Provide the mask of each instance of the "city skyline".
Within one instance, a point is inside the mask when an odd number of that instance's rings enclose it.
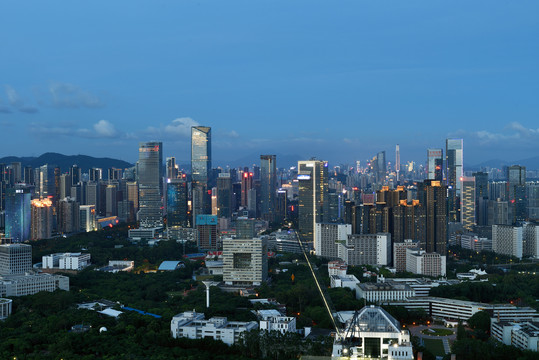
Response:
[[[411,160],[424,163],[426,148],[442,148],[445,138],[464,138],[465,165],[492,159],[512,161],[533,157],[539,137],[537,95],[539,50],[534,45],[539,26],[535,20],[539,5],[529,0],[510,5],[502,2],[455,2],[451,4],[432,2],[393,2],[389,6],[361,1],[333,4],[298,2],[247,3],[229,2],[222,4],[213,2],[160,4],[108,4],[106,13],[100,2],[88,5],[32,3],[31,10],[16,3],[3,4],[2,28],[11,35],[3,40],[6,56],[1,60],[7,70],[0,84],[0,127],[5,145],[0,155],[36,156],[48,151],[97,156],[114,156],[135,163],[137,142],[155,140],[166,144],[164,157],[176,156],[179,164],[190,159],[190,127],[204,124],[213,128],[214,163],[263,154],[292,155],[307,159],[313,156],[337,164],[366,159],[384,150],[393,161],[395,145],[400,144],[402,164]]]

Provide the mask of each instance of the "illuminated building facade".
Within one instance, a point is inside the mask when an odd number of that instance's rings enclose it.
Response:
[[[425,236],[420,238],[420,247],[429,253],[436,252],[444,256],[446,252],[447,236],[447,210],[446,201],[447,187],[439,181],[431,180],[425,180],[423,184],[423,198],[422,200],[425,211]]]
[[[137,170],[139,194],[139,205],[138,218],[140,222],[140,227],[145,228],[163,227],[161,189],[162,169],[162,155],[163,151],[161,142],[141,142],[139,145],[139,159],[137,163]]]
[[[209,192],[209,177],[212,166],[211,159],[211,127],[201,126],[193,126],[191,129],[191,159],[192,193],[192,213],[193,219],[197,219],[198,215],[207,214],[211,214],[211,200]]]
[[[314,234],[316,223],[320,223],[325,222],[325,216],[328,212],[328,203],[327,199],[328,193],[328,178],[327,161],[311,160],[298,162],[298,173],[297,178],[299,185],[299,195],[298,202],[299,206],[298,213],[298,226],[300,235],[303,241],[313,243],[315,236]]]
[[[58,212],[58,231],[61,233],[71,233],[80,231],[80,205],[75,199],[70,197],[67,197],[59,201]]]
[[[34,187],[22,184],[18,184],[10,188],[6,189],[5,209],[5,229],[6,237],[12,239],[12,242],[23,242],[30,239],[31,225],[31,200],[33,193]]]
[[[476,186],[474,177],[463,177],[462,180],[461,208],[461,221],[463,228],[467,231],[473,231],[473,226],[477,224],[475,218],[476,210],[475,212],[476,201],[475,197],[476,193],[475,186]]]
[[[95,205],[80,205],[79,209],[80,213],[80,225],[81,231],[89,232],[97,230],[96,210]]]
[[[48,197],[43,199],[35,199],[31,200],[31,240],[47,239],[52,237],[53,219],[53,207],[52,202]]]
[[[427,179],[432,180],[443,181],[443,149],[439,148],[434,149],[427,149]]]

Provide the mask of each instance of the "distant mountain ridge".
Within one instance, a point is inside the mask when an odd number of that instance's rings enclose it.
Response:
[[[62,172],[66,171],[73,165],[78,165],[83,172],[87,172],[91,167],[101,168],[105,171],[106,169],[114,167],[123,169],[135,166],[132,164],[122,160],[110,158],[98,158],[85,155],[64,155],[62,154],[49,152],[43,154],[38,157],[21,157],[11,156],[0,158],[0,163],[7,164],[14,162],[21,162],[22,167],[29,166],[36,168],[45,164],[49,164],[59,166]]]
[[[502,169],[505,166],[518,165],[525,166],[529,170],[535,170],[539,169],[539,155],[534,157],[528,158],[520,160],[512,161],[506,161],[498,159],[494,159],[482,162],[482,163],[469,167],[469,170],[478,170],[485,167]]]

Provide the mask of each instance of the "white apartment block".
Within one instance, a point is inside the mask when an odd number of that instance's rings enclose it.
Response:
[[[0,245],[0,275],[13,275],[24,274],[32,270],[32,250],[31,245],[15,243],[13,244],[6,244]]]
[[[512,345],[522,350],[529,350],[537,352],[539,345],[539,322],[535,321],[517,322],[501,321],[496,318],[491,318],[491,336],[506,345]]]
[[[282,316],[280,312],[274,309],[268,310],[258,310],[256,314],[260,320],[259,325],[260,330],[271,331],[278,331],[283,334],[287,332],[291,332],[295,333],[297,331],[296,326],[296,318],[294,317]]]
[[[406,251],[406,271],[416,274],[418,274],[435,277],[444,276],[446,275],[446,257],[436,253],[427,253],[423,250],[415,248],[408,248]]]
[[[90,265],[91,254],[75,253],[57,253],[53,254],[42,256],[42,269],[51,269],[74,270],[81,270],[89,265]]]
[[[495,253],[504,255],[513,256],[521,259],[523,255],[523,227],[516,227],[508,225],[492,225],[492,246]]]
[[[205,314],[187,311],[174,316],[171,321],[171,334],[173,338],[177,338],[184,337],[192,339],[201,339],[209,337],[223,342],[231,346],[238,341],[241,333],[259,328],[257,322],[245,322],[227,321],[227,317],[214,317],[205,321]]]
[[[523,226],[523,256],[528,257],[539,258],[539,226],[529,223],[525,223]]]
[[[316,223],[316,227],[314,245],[315,255],[330,258],[338,258],[338,247],[337,242],[346,242],[348,235],[350,235],[352,231],[352,224],[347,224],[321,223]]]
[[[267,240],[258,238],[250,239],[234,239],[228,238],[223,240],[223,281],[229,285],[259,285],[266,280],[268,271],[267,248]]]
[[[352,234],[347,237],[346,243],[339,243],[338,252],[338,256],[349,265],[369,265],[382,266],[389,265],[392,259],[391,254],[391,234],[387,233],[379,233],[377,234]]]

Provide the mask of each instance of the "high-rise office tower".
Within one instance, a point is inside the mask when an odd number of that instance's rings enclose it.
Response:
[[[97,230],[97,225],[95,205],[82,205],[79,207],[80,219],[80,227],[82,231],[88,232]]]
[[[61,174],[60,177],[60,186],[59,199],[62,199],[66,197],[71,195],[71,189],[72,185],[71,175],[69,174]]]
[[[450,222],[456,222],[460,221],[460,209],[459,209],[462,186],[463,168],[463,139],[446,139],[446,171],[448,191],[448,214]]]
[[[106,217],[114,216],[118,216],[118,183],[110,181],[106,186],[105,191],[105,201]]]
[[[277,188],[276,163],[276,155],[261,155],[260,158],[261,162],[260,171],[260,213],[262,218],[264,219],[273,221],[275,213],[275,199]]]
[[[122,169],[114,168],[109,168],[108,171],[108,179],[109,181],[114,180],[118,181],[122,179]]]
[[[326,222],[325,216],[328,211],[328,203],[327,199],[328,193],[328,165],[327,161],[311,160],[298,162],[298,172],[297,179],[299,184],[298,211],[298,223],[299,233],[302,237],[302,240],[306,242],[313,242],[315,237],[315,229],[316,223]]]
[[[167,209],[167,228],[176,226],[183,227],[187,227],[190,223],[189,219],[188,202],[188,189],[185,177],[181,178],[168,178],[166,185],[167,203],[166,201]]]
[[[488,173],[484,172],[476,172],[472,174],[475,178],[475,182],[476,216],[476,221],[477,225],[482,226],[486,226],[488,222],[488,206],[489,192]]]
[[[385,151],[380,151],[373,159],[373,167],[375,178],[375,182],[380,185],[384,183],[385,182],[386,172],[386,156]]]
[[[89,180],[93,182],[97,182],[101,180],[102,178],[102,169],[98,168],[91,168],[89,171]]]
[[[77,165],[73,165],[70,170],[71,180],[71,186],[75,186],[81,182],[81,168]]]
[[[249,172],[247,167],[245,169],[242,176],[241,185],[241,206],[245,208],[249,207],[248,206],[249,192],[253,187],[253,173]]]
[[[192,215],[195,222],[198,215],[207,214],[211,214],[211,198],[208,192],[209,188],[209,177],[211,169],[211,127],[201,126],[193,126],[191,129],[191,163],[192,185]]]
[[[461,208],[461,222],[464,229],[471,232],[473,230],[473,226],[476,225],[475,216],[475,208],[476,204],[475,193],[476,193],[475,188],[476,186],[475,181],[475,177],[463,177],[462,180]]]
[[[525,221],[527,218],[527,209],[526,186],[526,167],[517,165],[507,167],[507,191],[509,204],[513,210],[513,217],[512,222],[515,223]]]
[[[11,166],[13,177],[13,184],[18,183],[23,181],[23,177],[22,166],[21,162],[13,162],[12,161]]]
[[[71,233],[80,231],[80,204],[74,199],[70,197],[67,197],[59,201],[58,210],[58,231],[61,233]]]
[[[229,218],[232,216],[233,204],[233,200],[232,183],[231,178],[229,173],[221,173],[217,179],[217,214],[218,218]]]
[[[34,174],[34,169],[30,166],[25,166],[24,171],[24,182],[28,185],[35,185]]]
[[[56,165],[44,164],[39,169],[39,182],[38,187],[39,191],[39,195],[41,198],[50,197],[50,196],[55,197],[56,192],[55,171]]]
[[[176,165],[176,161],[175,157],[167,157],[166,160],[166,178],[169,179],[174,179],[178,177],[178,166]]]
[[[396,146],[396,153],[395,168],[397,179],[397,186],[399,183],[400,179],[399,175],[400,169],[400,148],[398,143]]]
[[[35,187],[22,184],[18,184],[10,188],[6,189],[5,209],[5,232],[7,238],[11,238],[13,243],[23,242],[30,239],[31,221],[31,199]]]
[[[446,199],[447,187],[439,181],[431,180],[425,180],[424,185],[424,195],[425,203],[424,203],[426,219],[425,223],[426,227],[426,235],[424,239],[420,239],[420,246],[429,253],[436,252],[443,256],[446,254],[447,232],[447,214]]]
[[[52,237],[53,220],[53,208],[52,201],[47,198],[42,199],[35,199],[31,200],[31,233],[30,238],[33,240],[43,239],[47,239]]]
[[[443,149],[436,148],[438,149],[427,149],[427,179],[432,180],[443,181]]]
[[[139,193],[139,209],[138,216],[140,223],[140,227],[145,228],[161,227],[163,225],[162,216],[161,182],[162,176],[162,155],[163,151],[161,142],[141,142],[139,145],[139,159],[137,165],[137,170]]]

